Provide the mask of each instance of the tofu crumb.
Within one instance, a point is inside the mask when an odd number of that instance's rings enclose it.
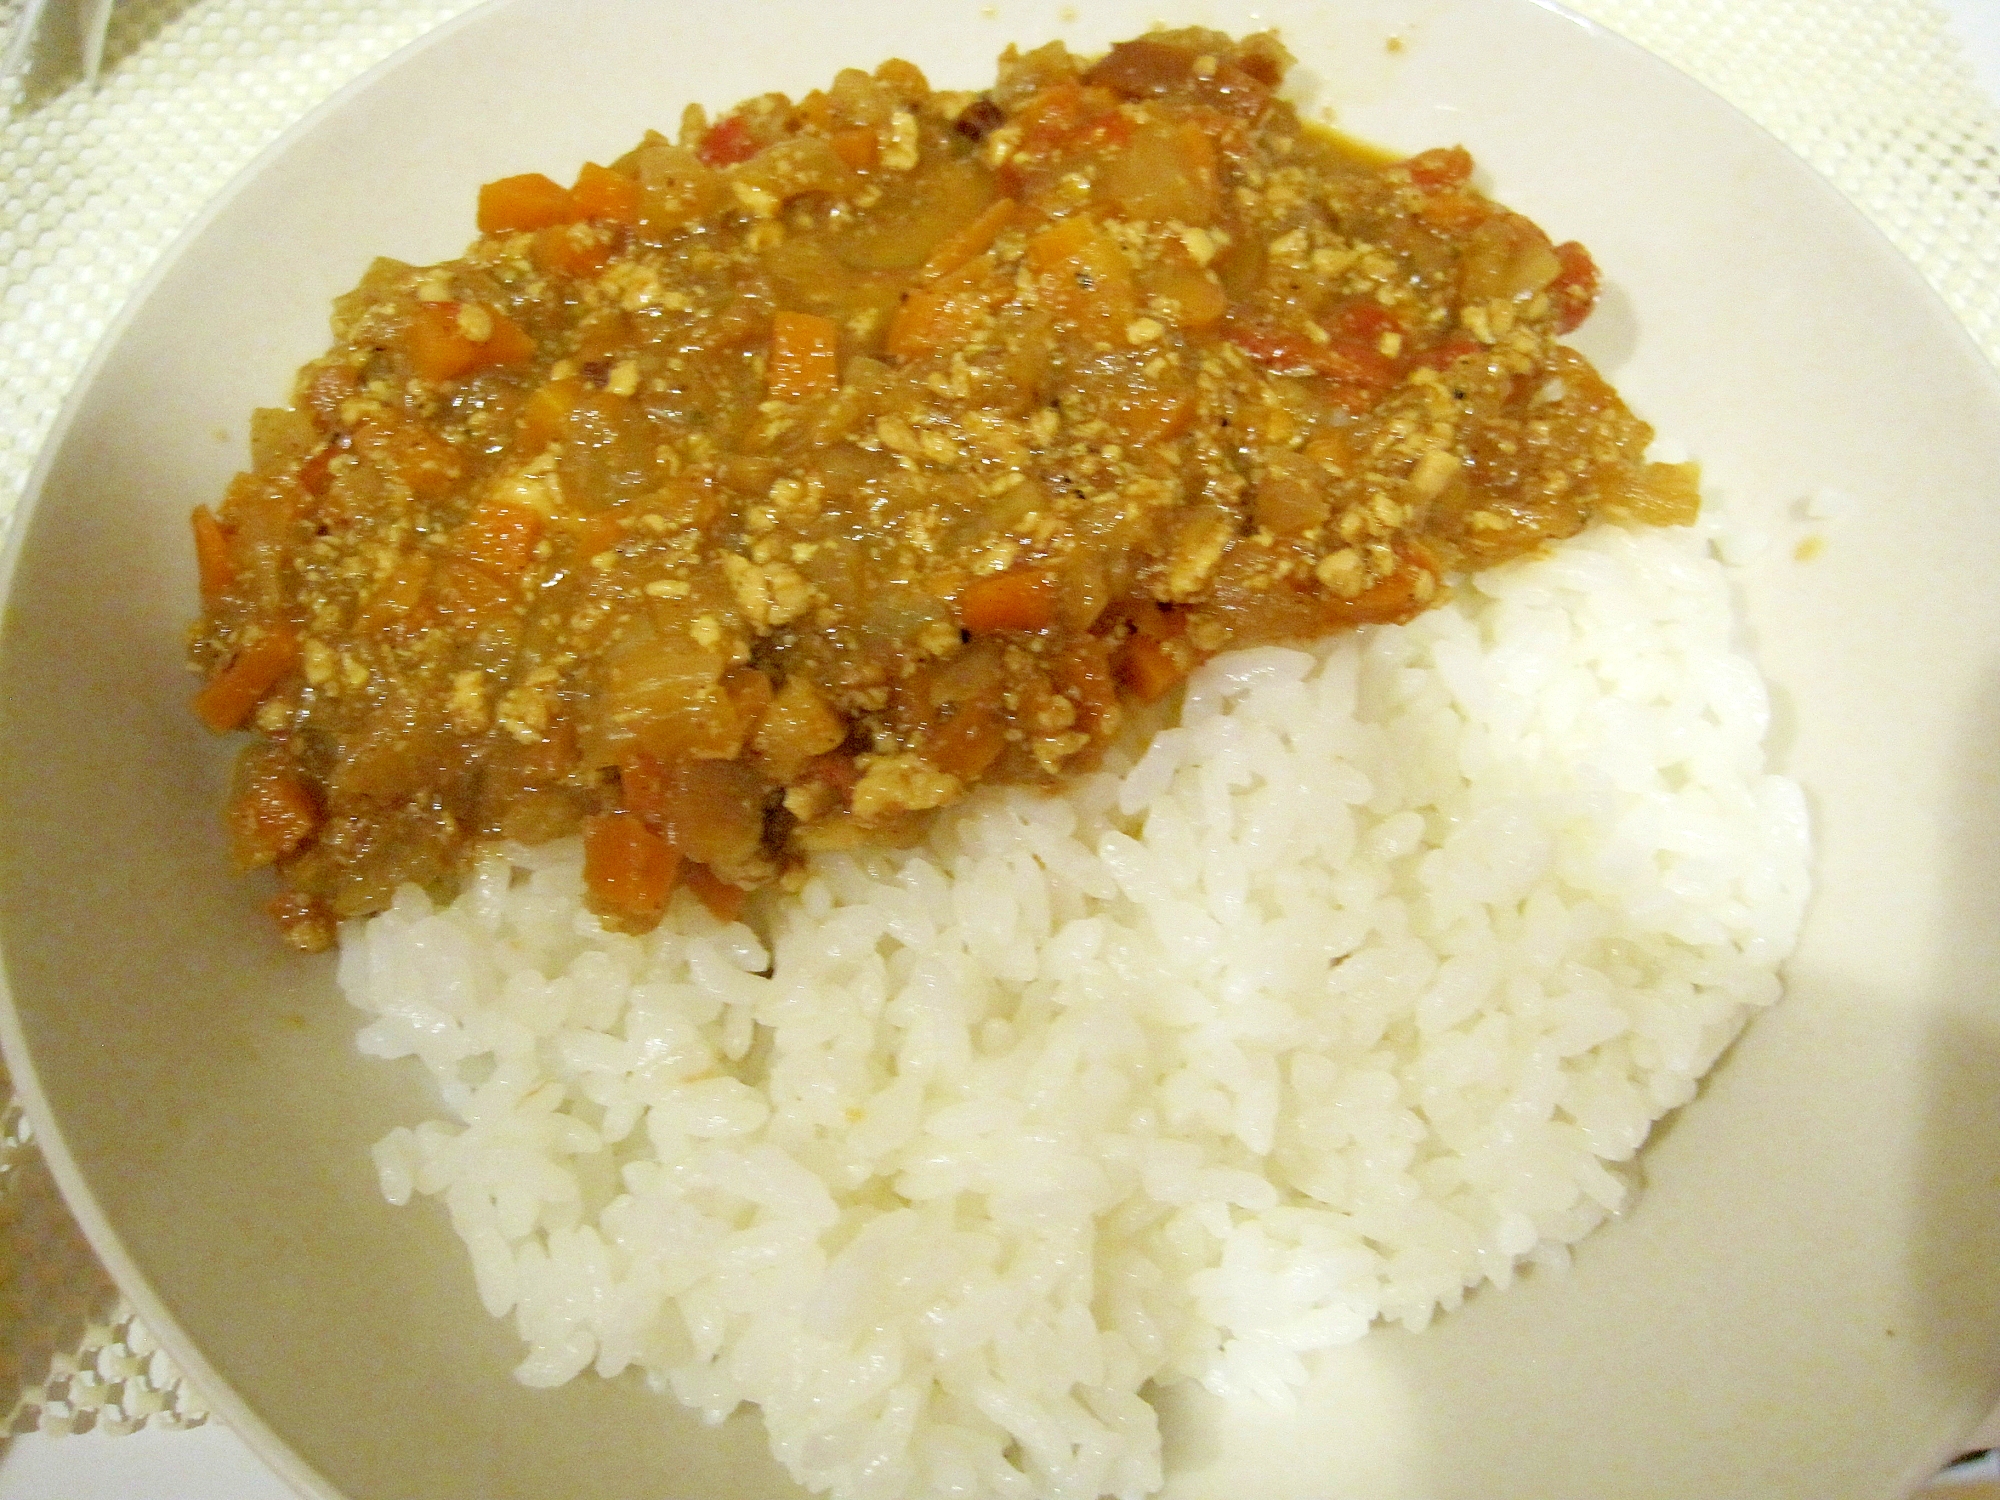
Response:
[[[909,171],[917,165],[919,158],[919,130],[916,118],[910,111],[900,109],[893,112],[890,123],[889,138],[882,146],[880,160],[883,167],[893,171]]]

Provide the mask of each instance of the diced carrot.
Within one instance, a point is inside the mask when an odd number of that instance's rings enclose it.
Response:
[[[931,286],[906,293],[891,321],[884,341],[886,352],[901,358],[910,359],[960,348],[990,318],[998,298],[1012,292],[1011,281],[1002,283],[993,278],[974,278],[969,269]]]
[[[354,429],[354,440],[362,455],[379,471],[404,483],[415,494],[427,497],[441,495],[457,481],[462,469],[456,452],[446,440],[419,424],[365,419]]]
[[[832,132],[835,124],[830,101],[822,90],[814,89],[798,100],[795,106],[798,116],[808,128],[824,133]]]
[[[207,506],[194,507],[191,517],[201,597],[206,606],[213,607],[236,577],[236,570],[227,535]]]
[[[620,801],[623,810],[637,816],[657,828],[664,817],[666,806],[664,771],[658,759],[642,748],[632,747],[619,763]]]
[[[475,632],[494,617],[511,608],[519,601],[519,593],[514,584],[483,567],[468,562],[448,561],[433,574],[429,596],[439,613],[453,620],[467,632]]]
[[[1029,239],[1026,262],[1039,281],[1042,302],[1056,317],[1098,339],[1122,345],[1126,328],[1138,309],[1131,267],[1120,247],[1086,214],[1076,214],[1057,222]]]
[[[756,155],[761,148],[741,116],[732,115],[711,127],[704,135],[695,152],[703,163],[712,167],[722,167],[741,163]]]
[[[767,385],[772,399],[796,401],[830,393],[839,387],[840,375],[838,359],[839,327],[831,319],[811,314],[780,311],[773,315],[769,358],[767,366]]]
[[[949,347],[952,341],[947,326],[953,305],[950,294],[943,291],[914,291],[907,294],[896,310],[885,338],[886,351],[900,358],[913,358]]]
[[[547,274],[576,278],[592,276],[607,263],[616,245],[599,227],[585,222],[544,228],[536,232],[531,252],[535,265]]]
[[[703,864],[688,861],[682,868],[682,882],[701,902],[717,920],[727,923],[737,921],[750,893],[744,888],[724,881]]]
[[[313,835],[321,816],[315,795],[299,775],[280,766],[265,765],[245,780],[230,802],[226,813],[233,859],[239,869],[246,870],[273,864],[298,849]]]
[[[531,338],[501,312],[488,308],[476,308],[489,325],[485,338],[474,339],[466,325],[480,321],[460,316],[469,304],[442,302],[418,304],[406,328],[403,343],[414,373],[424,380],[445,381],[494,365],[520,363],[532,357],[535,347]]]
[[[334,458],[344,445],[330,442],[323,445],[300,465],[297,474],[297,482],[309,494],[316,498],[325,495],[331,481],[331,465]]]
[[[1442,191],[1427,196],[1415,207],[1415,215],[1428,225],[1455,235],[1466,235],[1494,216],[1495,210],[1490,201],[1472,191]]]
[[[949,275],[986,251],[1013,221],[1018,207],[1013,199],[1001,198],[990,205],[975,218],[945,238],[932,252],[922,267],[921,276],[934,279]]]
[[[1277,375],[1322,375],[1335,383],[1331,394],[1343,407],[1358,414],[1372,409],[1401,378],[1401,366],[1372,342],[1356,339],[1319,342],[1306,336],[1254,321],[1230,317],[1221,326],[1221,335]]]
[[[1056,616],[1057,600],[1054,582],[1042,574],[1017,570],[974,580],[963,590],[958,610],[963,628],[975,635],[1041,630],[1053,622]]]
[[[452,534],[449,547],[456,556],[507,577],[517,577],[528,569],[545,525],[541,513],[527,506],[504,500],[487,500]]]
[[[829,138],[835,152],[851,170],[865,170],[874,167],[879,160],[880,142],[876,131],[867,127],[833,132]]]
[[[241,727],[268,691],[296,666],[299,656],[299,640],[289,624],[272,624],[242,650],[198,692],[193,702],[196,715],[211,729],[221,734]]]
[[[364,636],[398,626],[410,626],[434,569],[430,557],[420,552],[405,556],[369,598],[356,620],[356,633]]]
[[[656,924],[676,881],[681,859],[664,838],[631,813],[612,813],[587,819],[584,828],[584,881],[589,907],[600,915],[644,930]]]
[[[992,709],[982,704],[972,704],[959,712],[930,734],[924,748],[924,758],[940,770],[969,783],[978,779],[1005,750],[1005,722]]]
[[[451,379],[470,371],[478,361],[478,346],[457,327],[457,303],[428,303],[417,306],[405,331],[403,343],[414,372],[422,379],[440,381]]]
[[[1188,669],[1176,652],[1161,641],[1145,634],[1136,633],[1126,639],[1119,651],[1116,664],[1117,677],[1121,686],[1144,702],[1153,703],[1170,691],[1186,677]]]
[[[543,174],[527,173],[483,184],[478,193],[477,227],[482,234],[536,229],[572,221],[578,215],[571,192]]]
[[[626,225],[635,225],[640,221],[641,187],[636,178],[595,163],[586,163],[581,169],[570,196],[579,218],[607,220]]]
[[[533,358],[536,348],[534,340],[514,322],[503,314],[488,309],[493,325],[492,334],[478,346],[483,351],[479,367],[523,363]]]
[[[616,546],[626,533],[617,516],[600,514],[585,518],[573,524],[571,539],[574,556],[581,561],[585,561]]]
[[[582,384],[576,381],[556,381],[540,387],[523,404],[518,420],[515,450],[527,456],[538,453],[563,436],[570,416],[582,394]]]

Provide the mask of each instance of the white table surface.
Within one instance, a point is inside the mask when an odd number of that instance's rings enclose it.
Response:
[[[0,1500],[301,1500],[296,1491],[274,1474],[228,1428],[215,1420],[186,1431],[144,1431],[120,1438],[93,1434],[52,1438],[33,1433],[15,1439],[0,1457]],[[2000,103],[2000,0],[1941,0],[1988,94]],[[2000,1446],[2000,1412],[1988,1424],[1983,1441]]]

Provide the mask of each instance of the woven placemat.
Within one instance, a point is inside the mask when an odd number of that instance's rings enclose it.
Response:
[[[474,0],[319,0],[307,7],[262,0],[128,0],[116,9],[99,82],[85,87],[59,33],[25,78],[0,87],[0,519],[11,514],[33,462],[87,357],[138,280],[207,201],[285,127],[392,51],[467,8]],[[1574,7],[1698,77],[1779,137],[1843,190],[1922,271],[1992,359],[2000,363],[2000,123],[1936,8],[1924,0],[1573,0]],[[10,1411],[2,1432],[128,1431],[201,1422],[205,1408],[99,1268],[61,1203],[17,1105],[0,1117],[0,1410]],[[22,0],[0,0],[0,30],[11,28]],[[12,1094],[0,1070],[0,1100]]]

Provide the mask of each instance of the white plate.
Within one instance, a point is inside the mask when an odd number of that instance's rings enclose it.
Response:
[[[901,53],[944,85],[978,85],[1007,41],[1100,46],[1160,19],[1282,29],[1310,94],[1353,132],[1405,150],[1462,139],[1504,200],[1593,249],[1610,287],[1583,340],[1642,412],[1704,462],[1710,489],[1773,543],[1741,576],[1749,631],[1778,692],[1777,750],[1815,805],[1819,888],[1783,1006],[1759,1019],[1698,1100],[1649,1147],[1641,1205],[1581,1247],[1573,1272],[1482,1295],[1420,1337],[1380,1332],[1330,1361],[1295,1413],[1229,1411],[1169,1393],[1170,1490],[1177,1495],[1574,1500],[1882,1500],[1924,1479],[2000,1392],[2000,1024],[1991,1001],[2000,964],[2000,595],[1985,577],[2000,548],[2000,393],[1987,367],[1907,265],[1795,159],[1694,84],[1611,37],[1523,0],[1285,0],[1252,10],[1198,0],[683,7],[640,0],[506,0],[430,37],[318,113],[242,179],[154,277],[107,343],[43,463],[13,555],[0,656],[0,936],[12,1006],[0,1014],[8,1059],[86,1231],[174,1354],[280,1472],[316,1496],[482,1500],[782,1493],[753,1421],[708,1431],[628,1380],[531,1393],[511,1383],[512,1334],[483,1315],[441,1212],[379,1205],[366,1145],[423,1107],[416,1078],[358,1058],[326,963],[283,955],[223,858],[216,817],[228,755],[187,714],[180,634],[195,600],[185,516],[239,465],[248,410],[283,398],[292,368],[324,344],[324,307],[379,252],[421,262],[462,248],[478,181],[612,157],[694,97],[715,106]],[[1802,520],[1799,502],[1835,490],[1846,513]]]

